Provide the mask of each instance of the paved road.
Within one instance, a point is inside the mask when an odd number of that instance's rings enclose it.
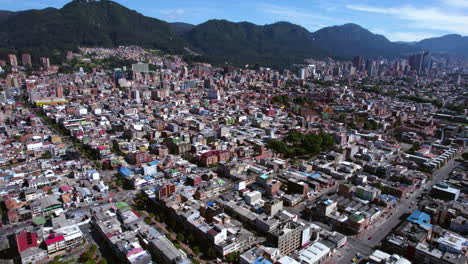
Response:
[[[337,263],[351,263],[353,258],[359,253],[364,256],[372,254],[374,248],[378,246],[385,237],[400,223],[400,219],[402,215],[409,213],[417,209],[417,206],[411,204],[420,194],[424,192],[425,187],[430,187],[439,182],[447,178],[452,171],[460,164],[456,162],[451,162],[437,171],[434,175],[432,180],[427,182],[424,187],[421,188],[414,192],[413,196],[408,199],[401,199],[391,215],[377,222],[372,229],[365,231],[358,236],[348,237],[348,245],[338,251],[337,255],[335,257]],[[368,240],[371,236],[372,240]]]

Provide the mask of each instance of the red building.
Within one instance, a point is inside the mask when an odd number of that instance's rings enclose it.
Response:
[[[215,150],[213,151],[209,151],[205,153],[200,156],[200,163],[205,166],[209,166],[217,164],[220,162],[227,161],[230,159],[230,151],[226,150],[222,150],[218,151],[219,150]]]
[[[369,224],[369,220],[365,215],[356,213],[351,215],[350,216],[346,222],[347,226],[348,229],[356,233],[359,233],[365,229]]]
[[[193,186],[195,186],[201,183],[202,181],[202,177],[198,175],[192,175],[187,178],[187,183]]]
[[[25,231],[23,231],[16,235],[16,239],[18,251],[20,253],[24,251],[29,248],[38,246],[37,239],[37,235],[38,234]]]
[[[147,154],[146,152],[135,152],[130,154],[130,162],[135,165],[139,165],[146,162]]]
[[[63,92],[63,88],[62,86],[58,86],[55,88],[56,92],[56,97],[61,98],[65,97],[64,96]]]
[[[31,57],[31,55],[26,53],[24,54],[22,54],[22,65],[25,66],[32,66]]]
[[[176,191],[176,187],[175,184],[167,184],[169,185],[161,186],[157,187],[155,190],[156,194],[159,200],[160,199],[164,199],[164,198],[168,197]]]

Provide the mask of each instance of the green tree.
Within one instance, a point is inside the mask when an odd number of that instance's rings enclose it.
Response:
[[[99,260],[98,263],[99,264],[107,264],[108,263],[106,259],[104,258],[103,258]]]
[[[41,155],[41,159],[51,159],[52,158],[52,154],[50,152],[46,152]]]
[[[189,233],[187,237],[187,240],[191,243],[192,243],[196,240],[195,239],[192,233]]]
[[[183,242],[185,239],[184,234],[180,233],[178,233],[176,237],[177,240],[181,242]]]
[[[195,248],[194,246],[192,250],[195,255],[199,255],[200,253],[200,248],[197,246],[195,246]]]
[[[96,246],[98,245],[93,244],[89,247],[88,251],[93,253],[94,255],[96,252],[98,247]]]
[[[94,254],[92,253],[93,252],[87,251],[83,253],[82,253],[79,258],[78,261],[84,263],[93,258]]]
[[[235,261],[235,263],[239,262],[240,254],[239,252],[233,252],[231,253],[226,256],[226,260],[229,262],[234,263]]]
[[[217,258],[216,257],[216,251],[212,248],[208,248],[207,253],[207,257],[211,259]]]
[[[464,160],[468,160],[468,152],[466,152],[462,154],[462,156]]]
[[[151,218],[147,217],[145,219],[144,217],[144,222],[149,225],[153,224],[152,223],[152,222]]]

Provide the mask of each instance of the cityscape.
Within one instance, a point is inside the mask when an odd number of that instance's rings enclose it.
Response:
[[[62,8],[0,13],[0,238],[0,263],[43,264],[94,263],[163,264],[218,263],[260,264],[330,264],[339,263],[400,264],[413,263],[436,264],[466,264],[468,260],[468,54],[468,40],[456,37],[457,52],[441,52],[441,38],[427,46],[385,40],[354,24],[325,28],[313,33],[296,29],[286,22],[262,26],[216,20],[195,26],[154,20],[111,1],[75,0]],[[125,38],[106,26],[76,29],[66,13],[73,9],[73,16],[121,17],[136,28]],[[344,39],[332,44],[323,37],[335,30],[361,33],[359,42]],[[64,32],[48,20],[57,19],[53,12],[62,12]],[[25,34],[37,23],[44,23],[42,34]],[[310,41],[310,45],[294,44],[297,34]],[[332,52],[350,42],[360,47]],[[160,34],[155,41],[138,30]]]

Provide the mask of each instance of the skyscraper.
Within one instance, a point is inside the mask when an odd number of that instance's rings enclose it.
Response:
[[[8,55],[9,61],[11,66],[15,67],[18,66],[17,58],[15,54],[10,54]]]
[[[415,72],[419,75],[426,73],[429,73],[432,63],[431,58],[429,52],[425,52],[421,53],[410,56],[409,60],[409,64],[411,68],[411,71]]]
[[[49,58],[45,57],[41,57],[43,58],[40,58],[41,64],[44,66],[42,67],[49,68],[50,66],[50,62]]]
[[[31,57],[31,55],[26,53],[24,54],[22,54],[22,65],[25,66],[32,66]]]
[[[367,75],[370,76],[375,76],[376,72],[376,62],[373,60],[368,59],[366,62],[366,67]]]
[[[56,97],[61,98],[65,97],[64,96],[63,92],[63,88],[62,86],[58,86],[55,88],[56,92]]]
[[[363,69],[363,58],[362,56],[358,56],[353,59],[353,65],[357,70],[358,71],[362,71]]]

